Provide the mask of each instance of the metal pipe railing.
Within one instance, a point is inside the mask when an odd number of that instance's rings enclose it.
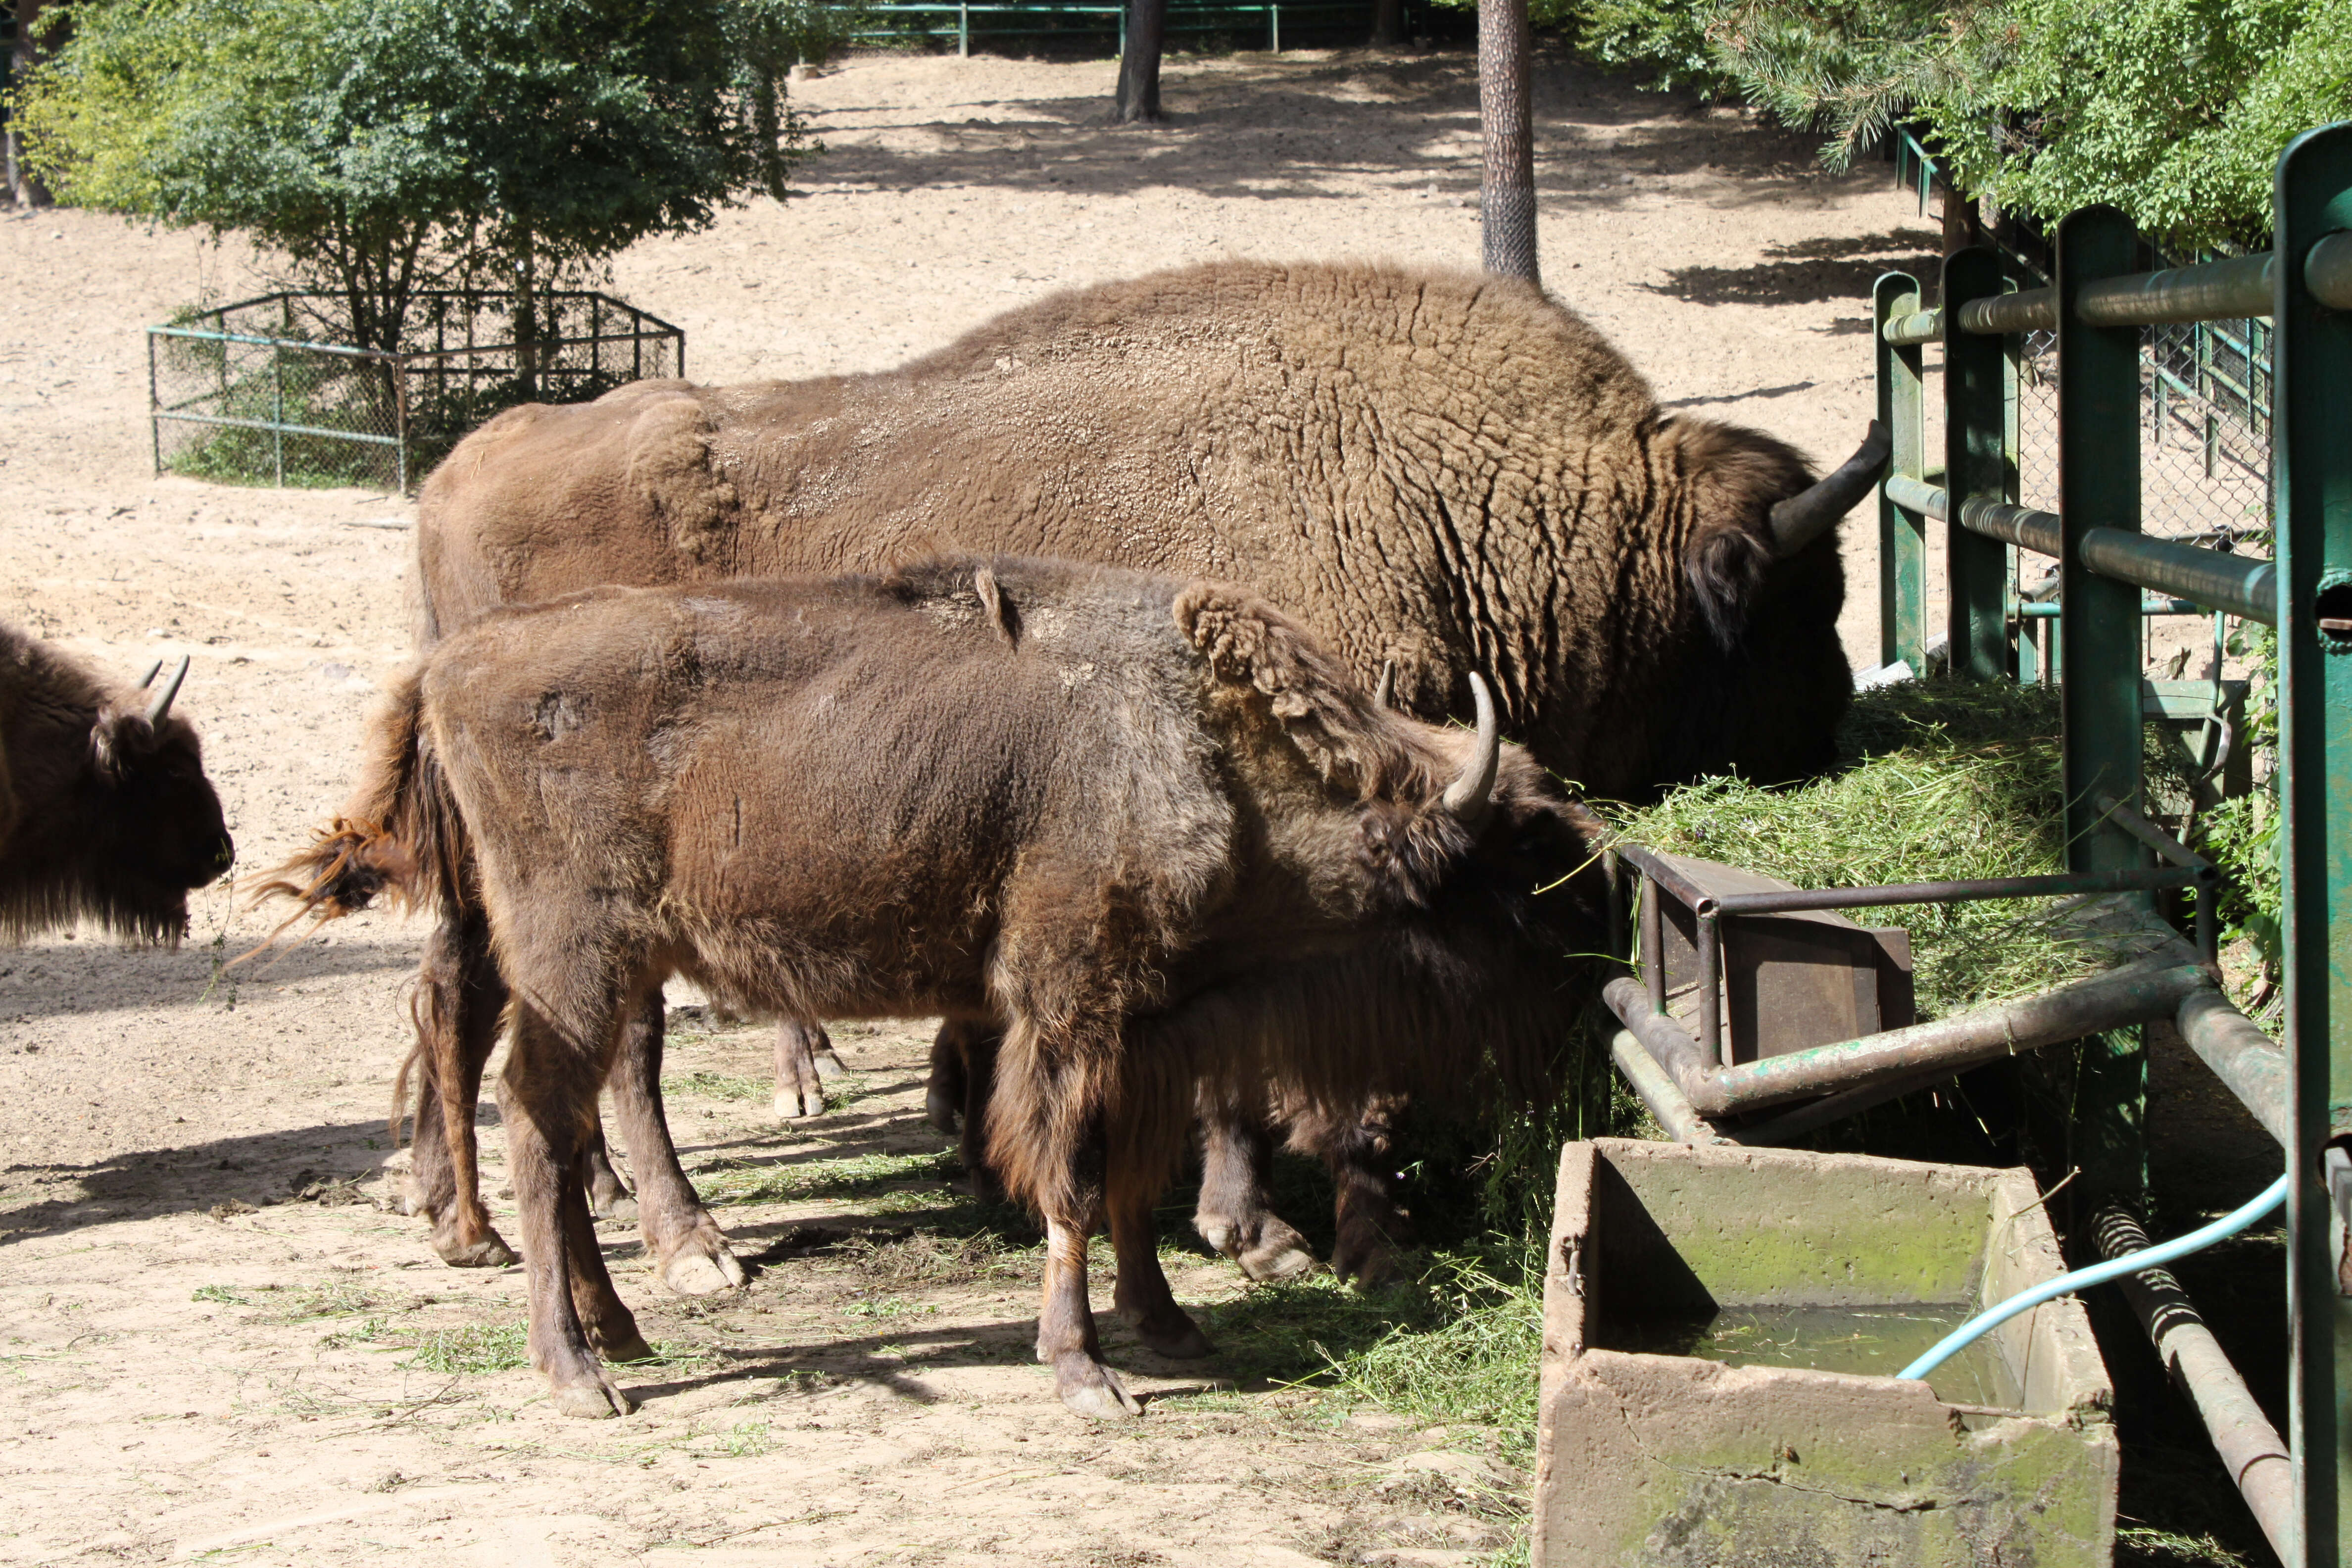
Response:
[[[1932,1068],[1955,1071],[2009,1056],[2176,1014],[2189,994],[2212,984],[2203,966],[2157,961],[2137,963],[2021,999],[1847,1041],[1722,1068],[1706,1063],[1699,1045],[1671,1016],[1652,1012],[1642,983],[1626,976],[1612,980],[1603,989],[1603,1000],[1702,1116],[1712,1118],[1816,1095],[1837,1093],[1895,1075],[1909,1076]]]
[[[2100,279],[2081,289],[2077,309],[2084,321],[2094,326],[2126,326],[2270,317],[2276,288],[2273,255],[2263,253],[2184,268]],[[2055,330],[2055,290],[2045,287],[1970,301],[1958,311],[1958,323],[1962,331],[1990,335]],[[2352,309],[2352,234],[2337,233],[2317,242],[2305,258],[2305,285],[2319,302],[2334,309]],[[1900,318],[1906,324],[1925,321],[1926,313]],[[1933,337],[1941,337],[1941,320]]]
[[[2082,565],[2103,575],[2271,626],[2277,620],[2277,581],[2274,563],[2259,558],[2228,554],[2112,528],[2087,530],[2079,549]],[[1972,496],[1961,505],[1960,527],[2054,557],[2062,552],[2061,519],[2055,514]],[[1948,491],[1904,476],[1891,475],[1883,482],[1886,496],[1897,505],[1941,521],[1949,517]]]
[[[2290,1145],[2293,1131],[2291,1077],[2287,1056],[2269,1036],[2218,992],[2193,993],[2181,1003],[2173,1023],[2186,1043],[2283,1147]]]

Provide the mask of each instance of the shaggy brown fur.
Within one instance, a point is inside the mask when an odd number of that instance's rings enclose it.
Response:
[[[1360,1106],[1364,1093],[1461,1080],[1487,1054],[1541,1056],[1568,1026],[1555,994],[1559,955],[1590,948],[1600,923],[1576,817],[1526,754],[1507,747],[1487,809],[1455,816],[1441,796],[1468,767],[1473,738],[1373,708],[1304,628],[1240,588],[1002,557],[983,564],[952,560],[878,577],[593,592],[488,618],[430,654],[376,728],[366,782],[341,827],[282,869],[281,882],[324,913],[357,907],[389,885],[457,925],[478,913],[511,1001],[513,1043],[501,1087],[531,1292],[531,1350],[566,1412],[599,1415],[627,1407],[595,1360],[642,1344],[604,1274],[579,1184],[598,1090],[644,998],[675,973],[731,1005],[798,1016],[940,1015],[1005,1026],[990,1122],[993,1163],[1047,1221],[1049,1258],[1038,1349],[1073,1410],[1108,1417],[1140,1408],[1101,1362],[1086,1294],[1085,1237],[1107,1221],[1119,1264],[1116,1304],[1153,1349],[1193,1356],[1208,1346],[1170,1294],[1156,1260],[1150,1204],[1180,1157],[1197,1084],[1262,1097],[1270,1079],[1313,1105]]]
[[[418,525],[418,615],[425,641],[490,609],[601,583],[643,584],[866,570],[940,548],[1052,555],[1242,581],[1293,609],[1365,688],[1394,658],[1397,700],[1421,718],[1467,717],[1466,676],[1475,668],[1494,680],[1511,732],[1546,766],[1596,795],[1621,796],[1723,770],[1773,783],[1824,767],[1851,681],[1834,626],[1843,583],[1833,537],[1773,564],[1768,510],[1810,481],[1798,455],[1760,432],[1670,415],[1619,353],[1574,313],[1513,279],[1370,266],[1225,262],[1067,292],[995,319],[953,344],[891,373],[725,387],[637,383],[590,405],[511,409],[466,439],[424,487]]]
[[[217,796],[203,770],[200,743],[194,727],[173,713],[151,727],[142,691],[104,680],[81,662],[19,630],[0,624],[0,942],[19,942],[44,930],[86,921],[130,940],[176,943],[188,928],[187,892],[222,876],[234,858]]]

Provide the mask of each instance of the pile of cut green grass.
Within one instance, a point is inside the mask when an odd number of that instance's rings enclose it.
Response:
[[[1826,778],[1799,787],[1760,788],[1736,779],[1712,779],[1675,792],[1652,806],[1607,814],[1624,837],[1657,849],[1717,860],[1808,888],[2043,875],[2065,870],[2059,708],[2055,691],[2000,682],[1915,682],[1857,696],[1841,734],[1842,766]],[[2067,901],[2034,899],[1851,910],[1864,924],[1902,926],[1911,937],[1920,1013],[1930,1017],[2024,994],[2095,972],[2114,962],[2105,946],[2057,919]]]

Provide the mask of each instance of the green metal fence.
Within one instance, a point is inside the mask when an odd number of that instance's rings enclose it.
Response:
[[[1014,0],[1011,3],[971,3],[967,0],[881,0],[866,9],[869,25],[851,36],[858,43],[944,42],[951,35],[959,55],[969,55],[975,42],[1011,39],[1115,37],[1117,54],[1125,54],[1127,5],[1056,0]],[[1171,4],[1164,26],[1169,36],[1222,34],[1240,42],[1263,40],[1267,50],[1281,53],[1286,24],[1295,45],[1310,38],[1327,42],[1337,33],[1356,43],[1370,33],[1373,11],[1366,0],[1289,0],[1283,4]]]
[[[345,341],[343,305],[337,296],[287,290],[192,313],[148,331],[154,468],[243,482],[360,486],[406,491],[467,432],[491,415],[520,402],[584,402],[629,381],[684,375],[683,332],[618,299],[593,291],[550,291],[536,295],[528,331],[519,335],[516,295],[502,290],[430,290],[415,297],[398,353],[354,347]]]
[[[1955,675],[2011,679],[2041,659],[2061,686],[2070,870],[2118,871],[2152,867],[2158,849],[2142,827],[2143,623],[2149,597],[2273,626],[2278,633],[2285,1010],[2283,1071],[2248,1071],[2277,1055],[2252,1026],[2181,1031],[2267,1128],[2290,1130],[2289,1288],[2293,1309],[2292,1485],[2267,1482],[2275,1467],[2236,1467],[2256,1516],[2289,1568],[2331,1568],[2347,1556],[2352,1509],[2352,1258],[2344,1240],[2352,1204],[2352,122],[2306,133],[2278,163],[2271,251],[2151,271],[2131,223],[2115,208],[2088,207],[2058,225],[2054,278],[2023,289],[2013,262],[1988,246],[1948,257],[1932,308],[1914,278],[1890,273],[1874,292],[1880,415],[1889,422],[1894,460],[1881,489],[1881,600],[1885,657],[1925,668],[1928,551],[1940,543],[1948,585],[1945,638]],[[2250,448],[2231,454],[2219,429],[2231,413],[2269,447],[2262,486],[2274,559],[2150,533],[2144,482],[2149,458],[2187,432],[2199,464],[2254,466]],[[2078,1113],[2119,1188],[2144,1164],[2141,1062],[2113,1037],[2088,1046]],[[2055,510],[2019,504],[2021,368],[2031,334],[2050,333],[2054,362]],[[2054,616],[2018,595],[2013,555],[2047,558],[2055,565]],[[2191,1390],[2224,1448],[2245,1423],[2213,1389]],[[1930,447],[1925,350],[1944,354],[1939,442]],[[2147,348],[2151,328],[2188,345],[2189,374]],[[2032,623],[2055,619],[2059,636],[2037,641]]]

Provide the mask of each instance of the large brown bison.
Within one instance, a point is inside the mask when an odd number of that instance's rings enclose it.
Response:
[[[169,711],[189,668],[184,657],[163,687],[154,687],[160,663],[134,688],[106,681],[82,662],[17,629],[0,624],[0,941],[18,942],[44,930],[84,920],[131,941],[177,942],[188,928],[187,893],[223,876],[235,857],[216,794],[203,770],[200,742],[193,727]]]
[[[1869,489],[1877,458],[1867,453],[1818,486],[1787,446],[1752,430],[1671,416],[1606,340],[1528,284],[1485,276],[1368,267],[1219,264],[1064,294],[997,319],[943,351],[882,374],[723,387],[639,383],[590,405],[510,410],[464,441],[424,488],[415,588],[421,647],[496,608],[608,582],[635,584],[875,569],[940,546],[1047,554],[1240,580],[1294,609],[1364,684],[1392,663],[1396,700],[1422,719],[1464,716],[1471,670],[1495,673],[1507,724],[1543,765],[1600,795],[1625,795],[1722,770],[1775,781],[1823,766],[1851,681],[1834,626],[1844,587],[1831,525]],[[429,950],[424,992],[474,1060],[419,1103],[416,1192],[445,1258],[502,1262],[508,1255],[467,1193],[468,1111],[494,1023],[472,1018],[479,940],[453,930]],[[699,1289],[739,1277],[699,1215],[646,1094],[657,1092],[657,1058],[619,1074],[614,1096],[648,1195],[648,1241],[675,1284]],[[1306,1258],[1286,1227],[1253,1256],[1277,1268]],[[787,1057],[784,1090],[814,1091],[804,1049]],[[657,1021],[634,1031],[632,1052],[658,1051]]]
[[[1037,1350],[1071,1410],[1108,1417],[1140,1409],[1101,1360],[1085,1289],[1087,1236],[1107,1221],[1118,1259],[1117,1307],[1150,1347],[1180,1357],[1209,1348],[1170,1292],[1156,1258],[1151,1202],[1179,1158],[1199,1081],[1264,1084],[1350,1103],[1413,1068],[1459,1081],[1486,1052],[1543,1051],[1565,1026],[1554,993],[1559,958],[1598,936],[1587,847],[1570,808],[1526,753],[1500,745],[1490,710],[1475,736],[1376,709],[1307,632],[1244,590],[1096,567],[1003,559],[911,566],[888,576],[594,591],[489,617],[444,643],[398,686],[344,821],[284,869],[285,886],[331,913],[363,904],[388,884],[448,921],[482,920],[515,1030],[500,1086],[530,1291],[530,1349],[564,1412],[596,1416],[629,1408],[596,1359],[640,1352],[643,1341],[605,1274],[579,1183],[598,1090],[646,997],[679,973],[734,1005],[796,1017],[939,1014],[1003,1024],[992,1152],[1012,1189],[1042,1210],[1049,1237]]]

